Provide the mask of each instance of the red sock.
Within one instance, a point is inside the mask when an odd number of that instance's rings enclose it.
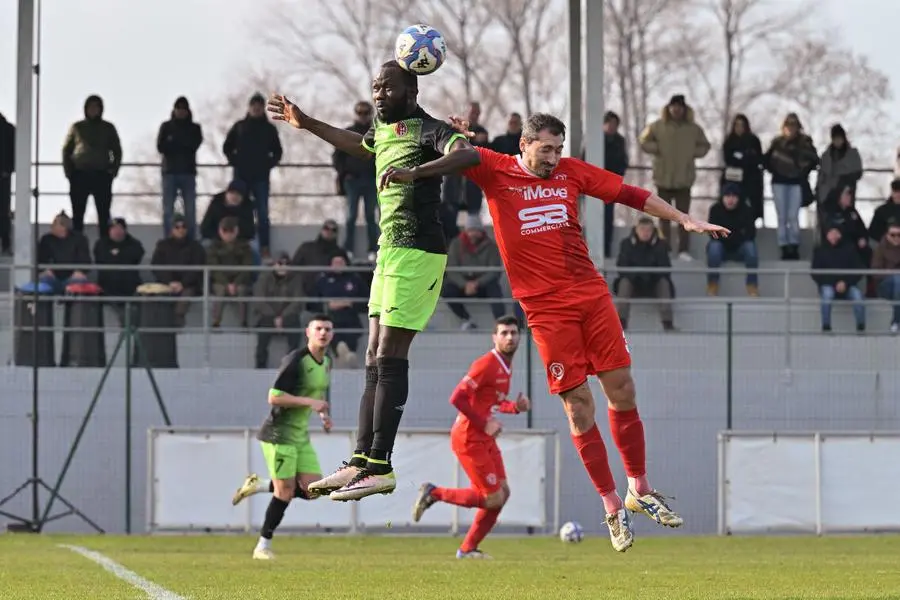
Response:
[[[595,423],[590,430],[581,435],[573,435],[572,438],[576,449],[596,489],[603,497],[615,492],[616,488],[615,482],[609,466],[606,449],[598,428]]]
[[[643,425],[636,408],[625,411],[616,411],[610,408],[608,412],[610,426],[613,439],[621,455],[626,473],[630,479],[641,480],[646,484],[646,476],[645,441]],[[636,492],[647,494],[650,490],[637,489]]]
[[[433,497],[439,501],[463,507],[472,508],[482,508],[484,505],[484,497],[476,490],[472,488],[448,488],[436,487],[431,493]]]
[[[460,548],[464,552],[469,552],[478,548],[480,543],[487,535],[495,525],[500,513],[500,509],[488,509],[480,508],[476,513],[475,517]]]

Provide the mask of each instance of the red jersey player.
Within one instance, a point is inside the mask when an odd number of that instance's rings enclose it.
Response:
[[[625,184],[621,177],[575,158],[562,158],[566,125],[550,114],[534,114],[527,119],[520,137],[521,156],[508,156],[480,147],[481,165],[463,172],[484,191],[494,225],[496,239],[515,299],[519,300],[545,366],[550,391],[561,396],[570,425],[573,442],[592,481],[601,496],[614,549],[625,552],[634,542],[628,510],[646,515],[660,525],[679,527],[684,521],[667,504],[663,496],[649,485],[646,473],[644,428],[636,407],[634,383],[630,371],[630,352],[607,285],[590,258],[578,217],[578,196],[585,195],[626,205],[657,217],[677,222],[688,232],[709,233],[712,237],[728,236],[728,229],[692,219],[651,192]],[[608,415],[612,437],[621,455],[629,483],[624,503],[618,494],[604,444],[595,421],[595,404],[586,379],[593,373],[599,378],[608,401]],[[414,180],[418,175],[415,169],[385,171],[381,182]],[[458,129],[465,131],[468,124],[462,119],[450,118]]]
[[[468,372],[453,392],[450,401],[460,412],[451,430],[451,447],[471,482],[470,488],[442,488],[430,483],[423,484],[413,510],[413,520],[418,523],[426,509],[439,501],[464,507],[479,508],[464,540],[457,552],[457,558],[486,558],[478,546],[494,526],[510,492],[507,481],[501,454],[495,439],[502,429],[501,423],[492,416],[493,411],[516,414],[528,410],[530,406],[528,398],[520,394],[515,401],[508,400],[512,361],[519,342],[519,321],[514,317],[508,316],[497,319],[492,339],[495,347],[472,363]]]

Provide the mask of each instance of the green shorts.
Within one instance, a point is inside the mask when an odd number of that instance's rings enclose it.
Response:
[[[369,317],[378,317],[382,325],[416,331],[423,331],[434,312],[441,292],[447,259],[445,254],[429,253],[418,249],[408,248],[388,247],[379,249],[371,289],[369,303]]]
[[[321,474],[321,469],[316,452],[311,443],[294,445],[274,444],[267,442],[260,442],[271,479],[293,479],[299,474]]]

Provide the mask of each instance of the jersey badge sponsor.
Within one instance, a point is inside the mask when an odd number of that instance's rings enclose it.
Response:
[[[568,211],[565,204],[550,204],[527,207],[519,211],[518,216],[520,220],[520,231],[522,235],[529,235],[559,229],[568,225]]]
[[[497,477],[495,473],[489,473],[486,478],[487,481],[489,485],[496,485],[497,481]]]
[[[562,363],[555,362],[550,364],[549,369],[550,374],[559,382],[563,377],[565,372]]]
[[[399,120],[394,126],[394,132],[397,137],[401,137],[405,136],[408,132],[408,128],[405,122]]]

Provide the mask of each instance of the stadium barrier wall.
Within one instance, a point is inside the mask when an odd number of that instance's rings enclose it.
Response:
[[[253,495],[235,508],[229,499],[249,472],[268,477],[262,453],[253,428],[164,428],[148,429],[147,532],[225,531],[249,532],[261,525],[271,494]],[[290,531],[402,532],[437,528],[455,534],[470,523],[475,511],[440,503],[428,510],[418,525],[411,522],[411,510],[420,484],[427,481],[450,487],[465,487],[470,484],[449,446],[449,431],[436,429],[406,429],[398,433],[394,466],[400,477],[397,490],[389,496],[378,495],[361,502],[338,502],[322,499],[309,503],[299,502],[286,513],[281,528]],[[550,430],[517,430],[504,433],[498,438],[512,492],[498,525],[534,528],[546,532],[555,532],[559,525],[561,453],[557,432]],[[340,428],[331,432],[311,431],[311,438],[323,469],[328,472],[351,454],[356,444],[355,429]],[[549,461],[553,461],[552,499],[548,499],[546,481],[551,473]]]
[[[900,518],[892,502],[868,502],[862,511],[858,493],[873,498],[896,498],[900,493],[900,481],[886,472],[885,465],[900,454],[900,431],[862,432],[742,432],[728,431],[719,433],[719,534],[768,533],[790,532],[823,534],[830,533],[864,533],[900,531]]]

